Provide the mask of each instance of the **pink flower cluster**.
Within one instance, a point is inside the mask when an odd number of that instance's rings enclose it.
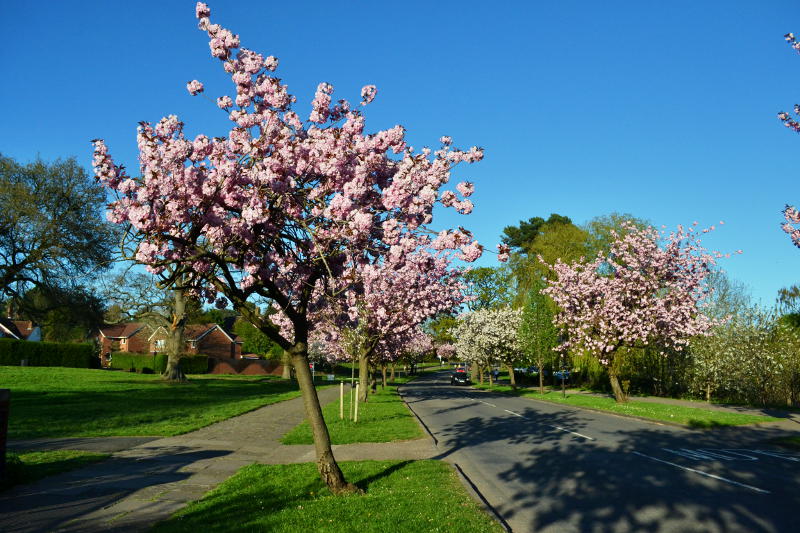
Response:
[[[203,84],[197,80],[193,80],[187,83],[187,88],[188,92],[192,95],[196,95],[203,92],[204,88]]]
[[[232,124],[224,136],[200,135],[187,139],[182,122],[172,114],[155,124],[141,122],[137,136],[140,167],[138,177],[130,178],[113,162],[102,139],[94,142],[95,176],[119,196],[110,205],[109,219],[131,224],[141,242],[138,258],[155,272],[182,271],[211,304],[221,292],[238,306],[256,295],[272,299],[291,324],[294,337],[307,335],[310,316],[320,312],[324,301],[338,302],[339,291],[354,291],[359,297],[336,316],[358,317],[358,305],[365,306],[378,328],[408,331],[424,317],[458,299],[447,265],[450,256],[474,262],[483,250],[466,229],[446,230],[432,241],[427,235],[435,205],[447,198],[444,189],[456,164],[479,162],[484,154],[479,147],[463,150],[452,147],[449,139],[440,150],[415,152],[406,143],[402,125],[369,134],[364,132],[364,116],[344,100],[333,101],[333,86],[323,83],[318,86],[311,108],[310,123],[303,123],[292,107],[296,101],[280,78],[273,76],[279,60],[241,47],[239,37],[211,21],[209,7],[201,2],[195,7],[200,29],[208,34],[211,55],[219,59],[235,90],[235,95],[217,97],[217,106],[227,112]],[[459,184],[448,206],[466,214],[472,210],[472,183]],[[364,103],[373,100],[377,90],[369,85],[361,92]],[[397,289],[409,301],[404,305],[385,295]],[[196,79],[186,86],[193,95],[204,89]],[[296,341],[283,336],[285,346]]]
[[[587,349],[600,359],[611,361],[618,347],[649,344],[656,341],[680,350],[687,344],[690,337],[707,333],[714,322],[701,313],[700,304],[710,294],[704,280],[723,253],[706,251],[700,244],[699,233],[692,227],[685,229],[680,226],[676,232],[664,236],[652,228],[642,230],[628,224],[625,236],[617,236],[607,257],[602,256],[593,261],[564,264],[559,261],[552,267],[558,277],[542,292],[551,296],[561,310],[554,323],[569,336],[562,349],[573,347]]]
[[[787,205],[783,211],[785,222],[782,226],[782,228],[786,233],[790,235],[792,241],[795,246],[800,247],[800,229],[796,228],[793,224],[800,224],[800,211],[793,206]]]

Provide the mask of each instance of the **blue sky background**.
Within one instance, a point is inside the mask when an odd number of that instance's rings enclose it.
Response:
[[[769,305],[780,287],[800,282],[800,253],[780,229],[782,205],[800,201],[795,175],[800,138],[782,126],[775,115],[800,101],[800,58],[781,37],[790,30],[800,34],[800,3],[789,1],[678,1],[372,2],[329,2],[211,2],[212,20],[240,34],[243,46],[280,58],[279,74],[298,98],[297,110],[306,117],[316,84],[324,80],[336,86],[335,96],[357,102],[362,85],[377,84],[378,98],[367,110],[368,131],[404,124],[413,146],[435,145],[444,133],[462,147],[484,146],[487,156],[481,163],[461,168],[454,178],[476,181],[475,210],[471,216],[443,215],[442,224],[462,224],[473,230],[481,243],[493,250],[505,225],[557,211],[579,223],[613,211],[630,213],[668,227],[696,220],[705,225],[727,222],[704,241],[711,249],[745,252],[723,263],[730,276],[749,285],[756,298]],[[187,134],[225,135],[229,122],[206,98],[189,96],[184,84],[195,77],[205,83],[208,97],[232,93],[231,84],[209,52],[206,35],[196,29],[194,2],[173,1],[17,2],[0,0],[0,28],[6,40],[0,51],[4,74],[1,89],[0,152],[21,161],[73,156],[90,169],[91,138],[104,137],[117,161],[136,170],[135,124],[175,113],[187,124]],[[495,264],[491,254],[481,264]]]

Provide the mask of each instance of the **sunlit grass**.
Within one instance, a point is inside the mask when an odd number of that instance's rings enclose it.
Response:
[[[11,403],[9,425],[9,439],[20,439],[51,437],[147,436],[168,436],[188,432],[269,404],[301,395],[296,383],[271,376],[240,376],[192,375],[188,384],[174,384],[163,381],[159,376],[114,371],[47,367],[0,367],[0,388],[11,388]]]
[[[350,419],[352,391],[349,385],[345,387],[344,410],[344,419],[339,419],[339,398],[323,407],[323,412],[333,444],[345,444],[361,442],[387,442],[419,438],[423,434],[413,415],[397,393],[397,388],[394,384],[382,389],[379,385],[377,394],[370,394],[368,402],[359,404],[358,423]],[[308,423],[304,422],[285,435],[282,440],[282,444],[313,444],[311,429]]]
[[[168,520],[156,525],[152,531],[156,533],[183,532],[223,532],[266,531],[278,533],[317,532],[365,533],[426,532],[434,531],[468,533],[499,533],[503,531],[468,495],[451,467],[442,461],[371,461],[339,463],[347,479],[366,491],[364,495],[333,496],[322,483],[315,464],[273,465],[253,465],[245,467],[201,500],[191,504]]]

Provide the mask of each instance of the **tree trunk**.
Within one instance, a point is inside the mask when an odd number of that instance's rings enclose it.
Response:
[[[291,354],[284,350],[282,358],[282,379],[290,380],[292,376],[291,375],[291,371],[292,363]]]
[[[307,351],[306,343],[297,343],[290,352],[297,379],[302,393],[306,415],[312,430],[317,460],[317,467],[322,479],[332,493],[336,495],[362,492],[359,488],[345,480],[344,476],[333,455],[328,429],[324,420],[318,396],[312,380]]]
[[[512,387],[513,390],[516,390],[516,385],[514,369],[513,369],[512,365],[507,365],[507,368],[509,373],[510,383]]]
[[[543,368],[543,360],[539,360],[537,361],[538,367],[539,387],[541,396],[542,395],[544,395],[544,380],[543,375],[544,377]]]
[[[362,351],[359,355],[359,380],[360,384],[358,401],[363,402],[368,402],[369,384],[369,364],[368,353]]]
[[[484,376],[483,369],[482,367],[478,367],[479,379],[479,384],[483,385],[484,381]]]
[[[491,388],[494,384],[494,380],[493,379],[494,375],[493,371],[491,367],[489,367],[488,371],[489,385]]]
[[[162,375],[163,379],[173,382],[187,382],[188,380],[181,367],[180,362],[180,355],[184,348],[184,331],[187,318],[185,313],[186,299],[183,290],[173,290],[174,302],[174,307],[172,317],[172,321],[169,327],[169,336],[167,340],[167,352],[168,358],[166,367]]]
[[[390,378],[389,378],[391,382],[394,382],[395,378],[395,365],[393,362],[391,366]]]
[[[614,371],[609,366],[609,376],[613,392],[617,403],[623,403],[627,402],[627,397],[624,392],[620,385],[618,377]]]
[[[706,386],[706,402],[711,402],[711,386],[709,381]]]
[[[386,389],[385,388],[387,384],[387,368],[385,364],[383,364],[381,369],[382,375],[382,389]]]

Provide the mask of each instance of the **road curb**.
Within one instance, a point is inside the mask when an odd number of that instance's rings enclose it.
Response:
[[[483,507],[484,511],[493,516],[498,523],[503,527],[506,532],[513,533],[513,530],[507,522],[488,501],[472,481],[463,470],[458,463],[449,463],[452,464],[463,484],[468,491],[479,504]]]
[[[405,396],[401,390],[401,386],[397,388],[398,394],[401,398],[406,406],[416,418],[418,422],[423,428],[427,433],[433,441],[435,446],[438,448],[438,440],[427,425],[425,424],[416,412],[406,400]]]

